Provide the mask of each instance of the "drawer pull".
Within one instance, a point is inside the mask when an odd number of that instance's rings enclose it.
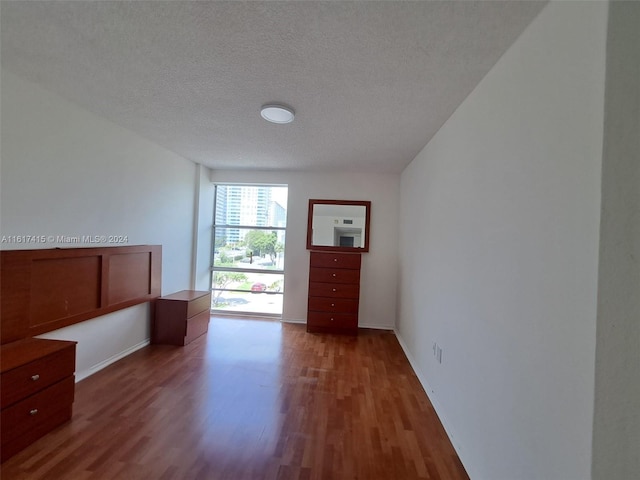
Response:
[[[334,262],[337,262],[339,260],[336,258],[334,258]]]
[[[38,412],[38,409],[33,409],[32,410],[31,409],[29,413],[31,416],[35,416]]]
[[[335,277],[336,277],[336,273],[333,273],[332,276]]]
[[[334,318],[330,318],[330,321],[334,321]]]
[[[31,379],[32,381],[36,381],[40,379],[40,376],[37,374],[33,375],[32,374]]]
[[[335,307],[335,304],[333,303],[330,305],[333,307]]]

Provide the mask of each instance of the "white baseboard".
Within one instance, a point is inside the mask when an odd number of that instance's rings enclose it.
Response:
[[[398,341],[417,377],[423,387],[443,426],[447,435],[467,472],[470,478],[474,478],[471,474],[471,470],[467,466],[467,461],[464,460],[468,458],[464,453],[464,449],[459,440],[450,421],[447,419],[442,406],[436,397],[434,392],[426,378],[421,371],[417,363],[409,351],[399,332],[394,329],[394,332]]]
[[[283,323],[301,324],[305,324],[307,323],[306,320],[302,319],[284,319],[285,318],[281,319],[282,324]]]
[[[150,339],[147,339],[123,351],[118,353],[99,363],[82,372],[76,372],[75,381],[76,383],[88,377],[110,365],[123,358],[138,350],[147,346],[150,344]]]
[[[387,325],[382,326],[378,325],[362,324],[358,324],[358,328],[376,329],[383,330],[387,330],[394,331],[395,326]],[[283,323],[302,324],[307,324],[306,320],[302,319],[283,319],[281,320]]]
[[[394,331],[396,327],[387,325],[380,325],[364,324],[360,324],[359,323],[358,328],[374,329],[383,330],[387,330]]]

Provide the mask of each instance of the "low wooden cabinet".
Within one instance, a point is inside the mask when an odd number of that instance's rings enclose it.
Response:
[[[2,345],[0,349],[0,359],[1,435],[1,460],[4,461],[61,424],[71,419],[75,387],[75,356],[76,342],[29,338]]]
[[[307,332],[357,334],[358,325],[361,255],[357,253],[339,253],[310,251],[310,265],[307,328]]]
[[[161,297],[156,300],[154,325],[152,335],[152,342],[157,344],[186,345],[207,332],[210,315],[211,303],[211,292],[203,291],[184,290],[167,296]]]

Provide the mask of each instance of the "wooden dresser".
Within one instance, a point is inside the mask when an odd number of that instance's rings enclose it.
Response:
[[[357,253],[339,253],[310,251],[309,291],[308,302],[307,331],[321,333],[338,333],[357,334],[358,326],[358,319],[361,255]]]
[[[185,345],[207,332],[209,323],[211,304],[211,291],[204,291],[185,290],[166,296],[157,299],[154,325],[152,335],[152,343],[160,344]]]
[[[30,338],[2,345],[0,349],[1,434],[1,460],[4,461],[59,425],[71,419],[75,384],[75,356],[76,342]]]

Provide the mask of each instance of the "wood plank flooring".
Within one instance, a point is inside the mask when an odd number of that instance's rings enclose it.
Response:
[[[431,405],[392,332],[363,329],[358,337],[307,334],[304,325],[285,324],[275,321],[218,318],[212,317],[208,334],[185,347],[153,345],[140,350],[77,384],[73,419],[1,465],[1,479],[94,479],[213,480],[358,479],[362,480],[461,479],[468,478]]]

